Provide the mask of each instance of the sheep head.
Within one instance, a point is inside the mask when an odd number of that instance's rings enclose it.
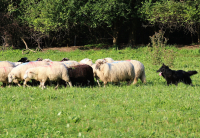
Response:
[[[63,58],[61,61],[61,62],[63,61],[67,61],[71,60],[67,58]]]
[[[105,63],[107,62],[103,61],[99,61],[96,65],[96,69],[100,69],[100,66]]]
[[[41,58],[39,58],[35,61],[42,61],[44,59]]]
[[[14,79],[15,81],[15,75],[10,73],[8,75],[8,82],[11,83]]]

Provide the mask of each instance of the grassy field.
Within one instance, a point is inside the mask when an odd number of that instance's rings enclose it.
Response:
[[[109,84],[106,88],[96,86],[92,88],[88,87],[78,87],[68,88],[60,87],[57,91],[52,87],[47,86],[47,89],[43,90],[38,87],[31,87],[25,88],[21,87],[1,88],[0,97],[0,137],[6,138],[7,137],[91,137],[103,137],[107,138],[126,137],[200,137],[200,73],[191,77],[193,81],[194,86],[189,86],[181,83],[177,86],[173,85],[167,86],[165,80],[155,72],[162,65],[153,65],[150,56],[146,47],[142,47],[135,49],[127,48],[120,50],[109,49],[107,50],[77,50],[69,52],[51,51],[32,53],[26,55],[22,55],[20,50],[11,50],[0,53],[0,60],[16,61],[25,56],[32,60],[39,58],[49,58],[52,60],[58,61],[67,56],[69,59],[79,61],[85,58],[90,58],[94,62],[100,58],[110,57],[116,60],[136,59],[140,61],[144,64],[146,71],[147,84],[142,84],[140,80],[138,84],[127,86],[125,82],[118,86]],[[172,49],[176,52],[175,64],[171,69],[195,70],[199,72],[200,64],[200,49],[186,50],[188,49],[179,49],[172,47],[167,48]]]

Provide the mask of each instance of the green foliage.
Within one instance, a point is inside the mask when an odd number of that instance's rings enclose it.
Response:
[[[172,29],[176,28],[183,27],[193,33],[195,33],[195,29],[193,25],[194,25],[200,21],[200,11],[199,4],[200,6],[200,1],[190,1],[192,0],[186,1],[177,1],[171,0],[165,1],[167,0],[161,0],[153,2],[154,1],[150,0],[142,3],[142,7],[140,8],[139,12],[143,18],[144,19],[148,20],[149,22],[150,23],[155,25],[156,24],[163,26],[165,26],[165,28]]]
[[[173,67],[175,56],[176,56],[174,51],[172,50],[174,49],[166,49],[166,46],[168,39],[164,37],[164,32],[160,30],[158,33],[156,31],[155,35],[151,36],[150,37],[151,43],[151,47],[148,48],[149,53],[150,51],[152,63],[155,65],[160,65],[161,63],[165,63],[167,65],[171,67],[172,65]]]

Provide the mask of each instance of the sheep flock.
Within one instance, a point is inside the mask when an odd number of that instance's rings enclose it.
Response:
[[[34,61],[30,61],[25,56],[16,62],[6,61],[0,61],[0,82],[4,83],[1,87],[9,86],[9,87],[18,85],[19,86],[29,87],[32,86],[38,86],[42,88],[42,89],[46,88],[47,84],[51,86],[52,84],[56,84],[55,90],[60,85],[64,85],[66,88],[69,84],[70,87],[77,86],[89,86],[93,87],[95,84],[95,79],[99,87],[101,85],[100,81],[102,81],[105,88],[107,83],[111,83],[118,84],[123,81],[127,82],[127,85],[134,84],[138,83],[137,82],[139,78],[142,82],[142,83],[146,83],[145,68],[143,64],[140,61],[134,60],[117,61],[110,58],[105,58],[96,60],[93,64],[91,59],[86,58],[78,62],[78,61],[71,60],[67,58],[64,58],[60,61],[53,61],[49,59],[45,59],[39,58]]]

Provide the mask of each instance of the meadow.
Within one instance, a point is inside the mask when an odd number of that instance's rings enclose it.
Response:
[[[54,90],[54,86],[49,86],[44,90],[36,86],[24,88],[16,86],[1,88],[0,95],[0,137],[6,138],[23,137],[86,137],[90,138],[103,137],[107,138],[126,137],[200,137],[200,73],[191,77],[193,82],[194,86],[189,86],[181,83],[177,86],[173,85],[167,86],[166,81],[160,76],[156,72],[162,65],[153,65],[147,47],[133,48],[128,47],[120,50],[112,49],[92,50],[94,49],[84,50],[78,50],[67,52],[63,52],[50,50],[44,52],[30,53],[26,55],[22,55],[20,50],[9,50],[0,52],[0,61],[6,60],[15,62],[22,57],[26,57],[30,60],[35,60],[38,58],[48,58],[52,60],[59,61],[65,57],[74,60],[79,61],[85,58],[92,59],[93,62],[100,58],[110,57],[116,60],[126,60],[131,59],[138,60],[144,64],[146,73],[147,84],[143,84],[140,80],[136,85],[127,86],[125,82],[118,86],[110,84],[104,88],[96,86],[92,87],[59,87],[58,90]],[[176,53],[174,64],[171,68],[175,70],[181,69],[186,71],[193,70],[200,72],[200,49],[178,49],[172,46],[168,46],[168,49],[173,49]]]

